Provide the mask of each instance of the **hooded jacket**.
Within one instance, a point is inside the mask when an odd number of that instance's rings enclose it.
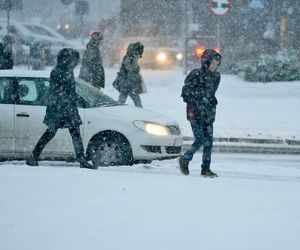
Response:
[[[140,72],[140,67],[138,64],[138,56],[141,56],[142,51],[140,51],[140,43],[130,43],[127,49],[127,52],[123,59],[120,70],[119,74],[120,76],[119,91],[122,92],[128,92],[140,94],[141,92],[141,84],[142,78]]]
[[[50,85],[47,94],[47,103],[46,114],[43,121],[48,127],[53,128],[68,128],[77,127],[83,123],[78,112],[77,104],[78,96],[76,90],[74,75],[73,70],[71,64],[78,64],[79,60],[79,53],[73,49],[65,48],[59,52],[57,60],[57,64],[51,72],[50,77]]]
[[[102,57],[99,48],[99,43],[103,38],[100,32],[96,32],[92,35],[91,39],[87,45],[83,55],[82,64],[80,70],[79,78],[80,78],[90,83],[94,86],[98,88],[104,88],[105,86],[105,73],[104,71]]]
[[[215,52],[210,53],[204,53],[202,59],[202,63],[201,68],[195,69],[189,73],[185,80],[181,95],[183,99],[187,104],[187,119],[190,121],[201,120],[206,123],[210,123],[214,122],[216,113],[216,107],[218,103],[217,99],[215,95],[219,85],[220,81],[220,73],[217,71],[213,72],[209,70],[210,63],[213,58],[218,57],[218,60],[221,60],[221,56]]]
[[[4,42],[0,43],[0,70],[6,70],[13,69],[14,63],[13,56],[13,52],[12,48],[14,41],[15,41],[13,37],[9,35],[7,35],[3,37],[3,41]]]

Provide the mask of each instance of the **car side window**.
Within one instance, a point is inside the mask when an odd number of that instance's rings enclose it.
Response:
[[[18,83],[19,102],[19,104],[32,105],[36,101],[37,97],[37,93],[36,86],[34,80],[28,79],[20,79]]]
[[[33,78],[31,79],[20,79],[18,83],[19,103],[17,104],[26,105],[45,106],[47,102],[46,100],[47,98],[47,90],[49,86],[49,81],[42,79],[37,78]]]

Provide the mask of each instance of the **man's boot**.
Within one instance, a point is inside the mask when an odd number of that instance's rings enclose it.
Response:
[[[78,160],[79,164],[80,162],[80,168],[81,168],[96,169],[94,170],[98,169],[98,167],[94,165],[89,164],[86,159],[82,158],[81,158],[79,159]]]
[[[188,165],[190,163],[181,156],[179,158],[179,162],[180,172],[184,175],[189,175],[189,170]]]
[[[210,168],[202,168],[201,172],[201,176],[206,177],[215,178],[213,177],[218,177],[218,175],[210,170]]]
[[[39,165],[38,162],[38,158],[32,155],[30,157],[26,159],[26,164],[30,166],[38,166]]]

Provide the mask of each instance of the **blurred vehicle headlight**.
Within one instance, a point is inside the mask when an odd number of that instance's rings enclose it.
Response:
[[[163,52],[162,52],[158,54],[156,58],[157,58],[157,60],[162,62],[166,60],[167,58],[167,54]]]
[[[183,54],[181,53],[177,53],[176,55],[176,59],[180,61],[183,59]]]
[[[153,135],[162,136],[166,136],[169,134],[168,129],[168,128],[162,125],[155,123],[144,121],[133,121],[134,125],[139,129],[149,134]]]

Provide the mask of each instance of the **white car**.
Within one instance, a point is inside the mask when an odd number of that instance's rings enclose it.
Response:
[[[76,90],[79,96],[79,112],[83,122],[80,127],[87,158],[98,166],[123,165],[130,165],[137,162],[150,162],[155,159],[168,159],[178,157],[181,153],[182,137],[178,123],[164,115],[147,110],[131,106],[121,105],[105,94],[84,81],[76,78]],[[9,70],[0,72],[0,159],[23,159],[29,156],[40,137],[46,129],[43,119],[45,114],[47,90],[49,83],[50,71],[37,71]],[[56,135],[45,148],[41,156],[42,159],[74,159],[74,151],[68,129],[59,129]]]

